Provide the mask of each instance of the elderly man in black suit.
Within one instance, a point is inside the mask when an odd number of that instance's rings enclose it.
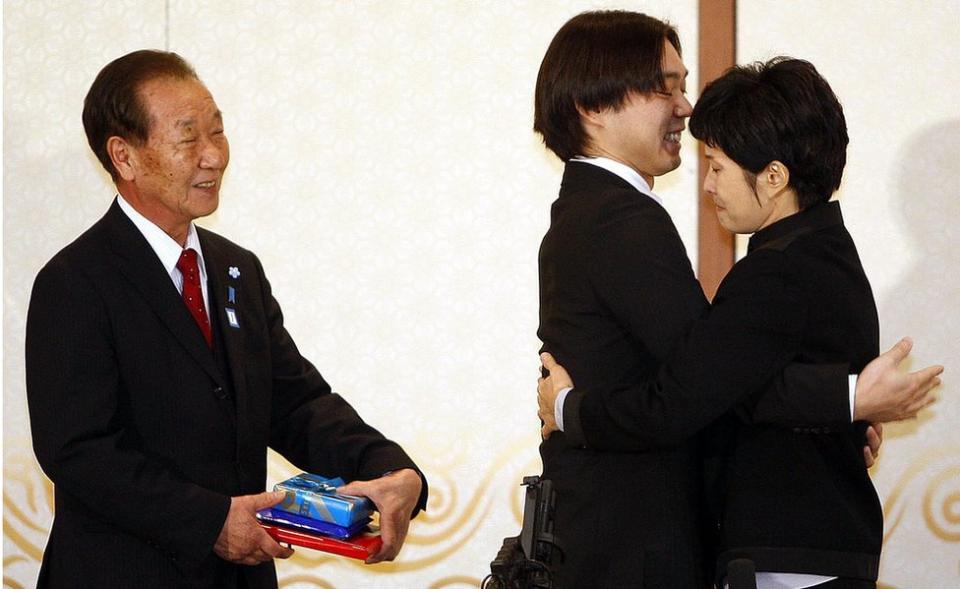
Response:
[[[345,492],[370,497],[379,508],[384,547],[367,562],[394,559],[404,540],[410,518],[426,505],[426,480],[403,450],[365,423],[299,352],[283,324],[283,315],[255,254],[193,223],[216,210],[229,151],[220,110],[192,67],[174,53],[140,50],[111,62],[99,73],[84,102],[83,119],[90,146],[116,183],[118,195],[104,217],[52,259],[36,277],[27,320],[26,355],[27,390],[35,453],[55,487],[55,518],[41,568],[39,587],[152,588],[269,588],[277,585],[273,559],[292,555],[260,529],[253,514],[283,497],[264,492],[268,445],[302,469],[349,480]]]
[[[555,532],[565,556],[555,569],[555,587],[695,589],[705,587],[712,559],[702,545],[716,530],[703,519],[702,458],[697,433],[729,408],[711,394],[710,371],[699,370],[697,386],[677,390],[634,389],[656,374],[691,323],[709,309],[671,219],[652,190],[655,178],[676,168],[680,162],[680,136],[692,109],[686,97],[686,74],[675,29],[642,13],[616,11],[584,13],[568,21],[554,37],[541,65],[536,88],[534,127],[546,144],[566,164],[559,196],[551,210],[551,224],[540,249],[540,337],[545,347],[568,371],[577,385],[548,378],[541,382],[543,477],[553,480],[556,493]],[[754,420],[781,423],[850,423],[853,411],[847,364],[828,358],[821,364],[796,363],[781,367],[756,386],[765,385],[765,403],[754,408]],[[857,403],[882,398],[890,407],[924,402],[918,388],[905,398],[895,395],[911,385],[890,376],[897,361],[885,358],[882,381],[895,380],[895,385],[860,394],[871,378],[856,383]],[[747,363],[735,375],[748,378],[751,364]],[[713,344],[720,347],[730,339],[718,338]],[[546,368],[555,366],[546,354]]]

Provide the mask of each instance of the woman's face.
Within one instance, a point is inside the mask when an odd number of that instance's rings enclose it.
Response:
[[[796,200],[791,189],[787,188],[786,177],[781,178],[782,184],[777,183],[771,174],[785,172],[785,166],[778,162],[772,162],[757,175],[754,182],[750,182],[745,175],[745,170],[718,148],[705,146],[705,153],[709,167],[704,180],[703,188],[707,195],[713,199],[719,221],[726,229],[734,233],[747,234],[753,233],[797,211]]]

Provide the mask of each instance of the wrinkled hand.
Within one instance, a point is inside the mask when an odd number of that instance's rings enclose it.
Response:
[[[883,430],[881,422],[869,426],[866,431],[867,445],[863,449],[866,467],[870,468],[874,465],[879,454],[879,449],[882,443]]]
[[[943,366],[933,365],[911,373],[903,373],[898,370],[898,366],[909,354],[913,344],[911,338],[903,338],[889,350],[869,363],[857,378],[853,420],[863,420],[878,423],[902,420],[915,417],[918,412],[935,401],[932,389],[941,383],[938,377],[943,371]]]
[[[419,499],[423,483],[418,473],[411,469],[400,469],[380,478],[368,481],[355,481],[337,489],[337,493],[367,497],[376,505],[380,515],[381,549],[367,558],[365,562],[369,564],[394,560],[402,547],[408,531],[411,515]]]
[[[230,507],[222,529],[214,546],[214,552],[223,559],[237,564],[254,565],[277,558],[288,558],[295,552],[291,549],[280,545],[260,526],[255,517],[256,511],[273,506],[283,500],[285,494],[281,492],[266,492],[254,495],[232,497]]]
[[[554,431],[558,431],[555,415],[555,403],[560,391],[566,388],[573,388],[573,382],[569,375],[563,367],[557,363],[551,354],[545,352],[540,355],[542,366],[548,371],[549,375],[538,379],[538,415],[543,422],[541,433],[543,439],[548,439]]]

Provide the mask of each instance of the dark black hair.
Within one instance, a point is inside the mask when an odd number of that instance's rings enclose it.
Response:
[[[842,106],[826,81],[808,61],[785,57],[777,57],[767,62],[734,67],[706,86],[695,106],[689,124],[692,135],[708,145],[719,149],[753,177],[773,161],[778,160],[789,168],[789,184],[797,194],[798,205],[801,210],[819,202],[827,202],[840,185],[845,164],[848,135]]]
[[[662,89],[664,85],[662,66],[664,41],[668,41],[681,54],[681,47],[677,32],[671,25],[641,13],[622,11],[592,11],[577,15],[564,24],[554,37],[543,59],[536,82],[533,130],[541,135],[546,146],[564,161],[583,153],[588,139],[576,107],[592,110],[621,107],[629,91],[648,92]]]
[[[168,77],[180,79],[198,77],[192,66],[176,53],[153,50],[139,50],[123,56],[111,62],[100,71],[90,88],[84,101],[82,120],[89,145],[101,163],[115,181],[119,177],[107,151],[106,141],[112,136],[118,136],[137,144],[143,144],[148,138],[150,126],[149,115],[139,96],[139,90],[143,84],[154,79]]]

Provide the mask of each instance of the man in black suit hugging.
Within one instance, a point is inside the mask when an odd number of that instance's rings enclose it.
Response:
[[[283,494],[264,493],[268,444],[302,469],[352,481],[342,491],[371,498],[380,510],[383,548],[367,561],[393,560],[403,544],[410,518],[426,505],[426,480],[402,449],[365,423],[300,353],[283,325],[283,316],[256,255],[192,222],[215,211],[229,152],[222,116],[213,98],[190,65],[173,52],[137,51],[111,62],[99,73],[84,102],[83,121],[90,146],[115,182],[119,194],[105,216],[49,262],[36,277],[27,320],[26,379],[34,448],[40,465],[55,484],[55,518],[40,573],[38,587],[276,588],[273,558],[288,558],[293,551],[276,543],[256,523],[254,511],[278,503]]]
[[[679,391],[647,390],[644,396],[630,390],[654,377],[691,322],[709,308],[671,219],[652,190],[655,179],[680,165],[680,135],[692,110],[686,95],[686,74],[677,33],[671,26],[643,14],[617,11],[583,13],[567,22],[554,37],[543,60],[536,85],[534,127],[550,150],[566,163],[559,195],[551,210],[551,224],[540,249],[540,337],[548,351],[568,370],[577,388],[555,387],[549,378],[541,384],[544,441],[541,446],[545,478],[552,479],[556,493],[555,531],[566,557],[556,570],[555,587],[694,589],[708,585],[704,571],[713,566],[702,545],[713,531],[702,523],[701,451],[696,434],[725,410],[703,387]],[[765,384],[764,404],[754,408],[754,420],[786,424],[850,423],[854,411],[847,364],[799,364],[787,366]],[[883,360],[877,374],[864,373],[855,386],[859,403],[880,398],[891,407],[914,412],[924,403],[932,375],[924,374],[906,383],[892,376],[906,343]],[[864,396],[860,391],[876,380],[896,382]]]

